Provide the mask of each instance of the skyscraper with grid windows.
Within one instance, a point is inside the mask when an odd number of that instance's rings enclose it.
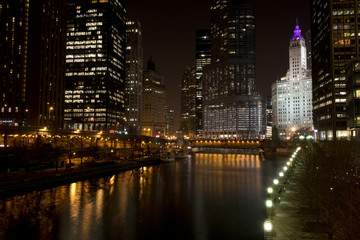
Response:
[[[125,108],[125,100],[126,96],[125,85],[126,24],[125,0],[69,0],[67,12],[66,77],[65,106],[65,126],[72,129],[93,130],[124,130],[126,117]]]
[[[196,61],[195,65],[196,75],[196,96],[195,119],[195,137],[202,137],[203,128],[202,124],[203,124],[203,94],[202,96],[203,90],[203,67],[211,63],[211,29],[202,29],[196,31]]]
[[[330,140],[351,136],[347,128],[346,69],[352,60],[359,58],[360,54],[359,17],[359,12],[360,2],[356,0],[345,1],[319,0],[317,1],[311,1],[311,29],[312,61],[313,101],[313,113],[314,127],[319,133],[319,138]]]
[[[210,12],[211,28],[211,64],[204,67],[203,76],[203,137],[210,138],[227,138],[246,139],[263,138],[266,131],[266,98],[256,93],[255,86],[255,15],[253,6],[249,5],[245,1],[237,0],[213,0],[211,6]]]
[[[5,0],[0,2],[0,97],[0,124],[43,126],[54,128],[63,128],[65,61],[65,42],[66,22],[65,7],[66,1],[60,0]]]
[[[127,38],[126,57],[126,90],[127,96],[126,100],[127,124],[127,128],[130,134],[141,134],[142,129],[141,125],[142,103],[143,79],[143,55],[142,36],[141,23],[137,20],[128,20],[126,34]]]

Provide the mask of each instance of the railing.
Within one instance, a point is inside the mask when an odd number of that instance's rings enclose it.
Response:
[[[195,147],[200,147],[219,148],[258,148],[262,146],[262,142],[258,140],[189,140],[189,145],[194,148]]]

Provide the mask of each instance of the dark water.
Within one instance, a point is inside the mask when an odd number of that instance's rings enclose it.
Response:
[[[197,154],[191,158],[125,172],[111,176],[78,182],[28,194],[0,200],[0,239],[124,239],[128,240],[139,239],[243,239],[263,239],[263,222],[265,218],[264,200],[266,187],[271,184],[271,180],[284,161],[263,161],[257,154],[227,153],[224,149],[221,153]]]

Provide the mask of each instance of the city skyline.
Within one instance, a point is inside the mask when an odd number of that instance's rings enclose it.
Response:
[[[87,239],[91,240],[114,239],[261,239],[268,240],[291,239],[358,239],[360,215],[360,7],[360,1],[332,0],[293,1],[241,0],[153,1],[135,0],[0,0],[0,224],[0,239]]]
[[[145,61],[152,55],[157,64],[160,73],[164,76],[167,92],[167,100],[170,108],[175,109],[177,117],[179,116],[180,108],[180,90],[181,74],[186,66],[190,66],[194,64],[195,60],[195,50],[196,30],[210,28],[210,17],[209,13],[210,5],[210,1],[204,0],[199,0],[194,3],[187,0],[175,5],[170,5],[166,2],[161,0],[154,2],[150,2],[142,0],[134,0],[127,3],[127,13],[129,17],[135,18],[139,19],[143,27],[144,57]],[[281,0],[273,2],[249,0],[247,2],[255,5],[256,33],[256,90],[265,95],[271,96],[271,85],[274,79],[279,78],[285,74],[288,68],[288,42],[290,39],[289,32],[292,31],[297,18],[304,34],[310,29],[310,10],[308,2],[290,1]],[[168,62],[168,57],[177,56],[177,57]],[[273,61],[275,57],[278,61]],[[186,11],[186,15],[182,14]]]

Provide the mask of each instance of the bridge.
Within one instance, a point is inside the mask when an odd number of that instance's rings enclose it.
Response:
[[[256,149],[262,147],[262,142],[258,140],[216,140],[212,139],[214,140],[189,140],[189,145],[193,148],[199,147],[206,148],[229,148],[248,149]]]

